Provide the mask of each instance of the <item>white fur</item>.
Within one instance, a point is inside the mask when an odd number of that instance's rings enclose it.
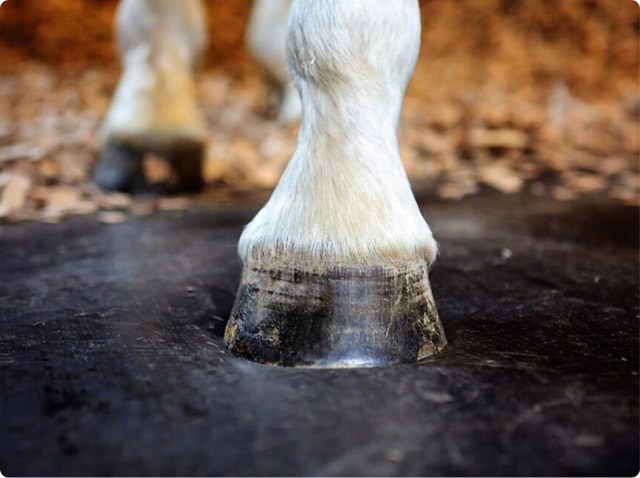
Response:
[[[257,61],[281,87],[283,96],[280,109],[279,120],[283,122],[290,122],[298,120],[301,114],[301,104],[299,95],[293,84],[287,68],[286,53],[286,44],[287,22],[292,0],[256,0],[254,6],[247,32],[247,42]]]
[[[374,265],[396,260],[434,260],[437,249],[430,230],[421,214],[413,195],[399,155],[397,130],[403,97],[418,55],[420,39],[420,20],[418,0],[294,0],[290,17],[287,45],[289,64],[302,98],[303,120],[297,148],[271,198],[244,231],[239,241],[239,252],[244,264],[258,261],[276,265],[283,262],[307,262],[319,265],[342,264]]]
[[[206,46],[206,17],[201,0],[122,0],[118,9],[116,21],[116,30],[124,71],[101,129],[100,138],[102,142],[112,139],[138,140],[155,143],[187,138],[203,140],[205,136],[204,122],[196,103],[193,72]]]

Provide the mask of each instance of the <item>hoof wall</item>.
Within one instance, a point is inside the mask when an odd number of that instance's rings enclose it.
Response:
[[[94,174],[94,182],[104,190],[134,193],[152,192],[164,194],[175,194],[185,192],[197,192],[203,187],[202,166],[205,148],[203,143],[195,140],[177,140],[161,145],[148,145],[143,143],[123,142],[110,141],[103,147],[98,164]],[[144,158],[147,153],[152,153],[166,160],[171,166],[172,174],[165,184],[150,183],[146,180],[144,172]]]
[[[130,192],[142,188],[145,183],[143,168],[143,153],[136,149],[125,144],[108,143],[101,152],[99,161],[96,169],[94,173],[94,182],[102,189],[110,191]]]
[[[319,271],[302,270],[293,268],[245,268],[234,307],[225,332],[225,343],[235,353],[251,360],[274,365],[320,367],[329,368],[379,366],[401,363],[412,363],[442,350],[446,344],[446,338],[435,307],[428,278],[427,264],[402,267],[379,267],[367,269],[340,267]]]

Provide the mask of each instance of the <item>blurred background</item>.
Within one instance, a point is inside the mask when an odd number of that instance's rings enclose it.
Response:
[[[489,189],[508,194],[522,192],[567,201],[591,193],[628,204],[638,204],[640,191],[639,156],[640,131],[639,52],[640,17],[638,5],[631,0],[421,0],[423,27],[421,55],[406,98],[401,131],[401,153],[413,185],[446,200],[455,200]],[[120,72],[112,31],[117,0],[7,0],[0,9],[0,220],[35,220],[55,222],[69,215],[97,212],[102,222],[121,222],[131,214],[146,215],[157,209],[181,209],[194,202],[233,202],[274,187],[295,146],[298,125],[286,126],[276,123],[277,97],[245,46],[244,37],[252,2],[248,0],[207,0],[210,44],[206,60],[197,77],[199,99],[209,127],[209,145],[203,173],[208,186],[201,195],[165,198],[137,197],[100,191],[89,181],[96,159],[96,130],[107,109]],[[168,171],[151,157],[144,163],[148,180],[161,182]]]

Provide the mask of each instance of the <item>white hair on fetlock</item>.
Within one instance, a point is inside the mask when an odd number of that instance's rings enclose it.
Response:
[[[415,200],[400,158],[398,144],[398,125],[403,97],[418,56],[420,40],[420,14],[417,0],[295,0],[292,7],[287,44],[289,65],[302,98],[303,120],[296,150],[269,201],[246,227],[239,241],[239,254],[244,263],[282,264],[293,263],[316,267],[335,265],[373,265],[418,260],[433,261],[437,252],[437,246]]]

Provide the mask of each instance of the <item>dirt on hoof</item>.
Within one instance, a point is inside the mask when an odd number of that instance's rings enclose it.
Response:
[[[400,363],[412,363],[440,352],[446,345],[446,338],[434,303],[426,264],[404,263],[375,267],[335,266],[317,265],[308,267],[299,264],[295,267],[264,263],[259,266],[248,264],[243,272],[235,303],[225,334],[225,343],[235,353],[251,360],[274,365],[335,368],[382,366]]]

